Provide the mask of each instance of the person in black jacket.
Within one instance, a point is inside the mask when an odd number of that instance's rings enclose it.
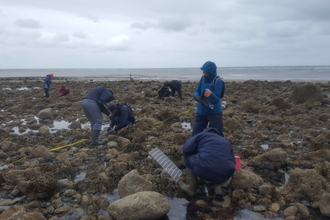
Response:
[[[219,201],[223,201],[223,194],[222,187],[228,186],[231,181],[234,174],[236,162],[232,147],[229,141],[222,137],[220,132],[215,128],[209,128],[197,134],[186,141],[182,148],[186,168],[187,180],[187,184],[183,183],[182,181],[178,182],[181,189],[191,196],[196,195],[197,185],[197,177],[209,182],[215,183],[215,199]]]
[[[119,104],[109,103],[107,106],[107,107],[112,114],[111,113],[110,120],[111,120],[110,125],[108,129],[108,134],[111,134],[115,133],[121,129],[125,127],[133,125],[135,122],[135,117],[134,117],[132,109],[127,105],[123,103]]]
[[[110,114],[110,112],[106,104],[114,100],[113,92],[109,89],[105,87],[96,87],[87,93],[83,98],[81,102],[83,110],[86,116],[90,122],[91,124],[92,136],[92,140],[91,145],[102,145],[106,143],[100,139],[98,139],[102,126],[103,122],[103,118],[102,113],[106,114],[108,117]]]
[[[176,80],[173,80],[169,82],[168,81],[164,82],[163,86],[158,92],[159,97],[162,98],[165,96],[162,97],[160,93],[162,91],[168,91],[169,87],[170,89],[171,93],[171,97],[172,95],[174,98],[175,92],[178,92],[178,95],[180,99],[180,101],[181,103],[183,99],[182,98],[182,93],[181,89],[182,85],[180,81]]]

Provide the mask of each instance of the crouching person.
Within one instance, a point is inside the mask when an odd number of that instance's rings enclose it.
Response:
[[[181,82],[177,80],[173,80],[169,82],[168,81],[164,82],[163,86],[158,92],[159,98],[164,99],[164,97],[174,96],[177,91],[180,99],[180,101],[181,103],[183,99],[182,96],[181,86],[182,86]]]
[[[232,147],[229,141],[222,137],[219,131],[215,128],[209,128],[204,131],[188,139],[183,146],[182,150],[184,155],[184,161],[186,166],[187,184],[186,184],[181,181],[178,182],[181,189],[191,196],[196,195],[197,185],[197,177],[215,184],[215,199],[219,201],[224,201],[222,187],[228,186],[232,179],[235,169],[235,159]]]
[[[112,134],[115,133],[121,129],[125,127],[133,125],[135,122],[135,118],[132,109],[127,105],[123,103],[119,104],[109,103],[107,106],[110,112],[111,112],[110,121],[111,119],[110,125],[108,129],[108,134]]]

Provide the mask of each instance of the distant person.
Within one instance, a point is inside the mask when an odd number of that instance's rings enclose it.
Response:
[[[110,114],[110,112],[107,106],[108,103],[114,100],[113,92],[109,89],[105,87],[96,87],[88,92],[83,98],[81,102],[83,110],[87,118],[91,124],[92,136],[91,146],[92,145],[104,145],[105,143],[102,139],[98,139],[102,126],[103,122],[103,118],[102,113],[106,114],[108,117]]]
[[[70,96],[70,92],[68,87],[64,86],[61,86],[58,90],[58,91],[61,95],[62,96]]]
[[[133,112],[133,111],[129,106],[124,103],[119,104],[109,103],[107,106],[110,112],[111,112],[110,121],[111,119],[110,125],[108,129],[108,134],[112,134],[115,133],[121,129],[125,127],[133,125],[135,122],[135,118]]]
[[[49,96],[49,91],[51,82],[52,84],[52,79],[54,76],[54,74],[50,74],[45,76],[47,77],[44,79],[43,87],[45,94],[45,96],[43,97],[48,98]]]
[[[185,191],[188,195],[193,196],[196,194],[197,186],[197,177],[201,178],[201,179],[215,184],[215,199],[219,201],[223,201],[223,187],[227,187],[231,181],[235,170],[235,165],[236,165],[234,153],[230,142],[221,136],[220,132],[214,128],[209,128],[202,132],[197,134],[186,141],[182,148],[186,169],[187,179],[186,177],[187,184],[181,181],[178,182],[181,189]]]
[[[169,82],[168,81],[164,82],[163,86],[158,92],[158,94],[159,98],[164,99],[162,98],[167,97],[170,95],[174,97],[175,93],[178,92],[178,95],[180,99],[180,102],[182,102],[182,93],[181,89],[182,85],[180,81],[176,80],[173,80]],[[167,93],[171,92],[170,93],[170,94]],[[168,96],[164,96],[167,95],[169,95]]]
[[[222,111],[222,107],[220,98],[224,88],[224,84],[221,78],[217,78],[217,67],[215,63],[210,61],[208,61],[200,68],[203,72],[203,76],[202,76],[194,93],[194,98],[198,101],[196,114],[193,129],[192,136],[204,131],[203,130],[207,128],[207,126],[216,128],[220,133],[221,136],[223,136],[223,128]],[[214,83],[214,78],[216,80]]]

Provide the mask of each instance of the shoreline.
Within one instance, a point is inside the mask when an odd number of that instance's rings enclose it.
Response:
[[[64,82],[73,81],[81,81],[85,82],[89,81],[93,82],[110,81],[108,82],[115,81],[123,81],[127,80],[134,81],[141,81],[145,82],[149,81],[153,81],[153,82],[157,81],[161,82],[170,81],[169,79],[154,79],[150,78],[146,79],[134,79],[134,77],[57,77],[55,76],[53,80],[57,82],[66,81]],[[330,83],[330,80],[327,81],[323,80],[317,80],[313,81],[305,80],[281,80],[253,79],[223,79],[224,82],[233,83],[233,82],[237,83],[241,83],[247,81],[254,81],[275,82],[281,82],[281,83],[290,81],[291,82],[296,82],[317,83],[323,83],[325,84]],[[3,81],[16,82],[21,80],[26,81],[43,81],[44,77],[0,77],[0,81]],[[184,82],[197,82],[200,80],[198,79],[178,79],[179,81]]]

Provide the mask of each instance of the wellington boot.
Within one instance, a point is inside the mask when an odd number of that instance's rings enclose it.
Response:
[[[100,132],[100,130],[92,130],[92,140],[91,145],[103,145],[107,142],[102,141],[104,140],[98,139]]]
[[[190,196],[194,196],[196,195],[197,185],[197,178],[194,173],[193,173],[191,169],[187,168],[186,170],[187,176],[187,184],[184,183],[180,181],[179,184],[180,188],[184,191]]]

